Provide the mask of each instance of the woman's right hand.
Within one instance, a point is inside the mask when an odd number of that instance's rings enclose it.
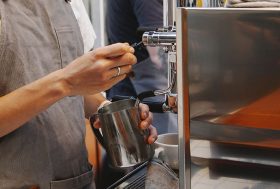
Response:
[[[83,55],[72,62],[67,66],[61,70],[63,74],[63,78],[66,88],[68,96],[79,95],[89,95],[98,93],[106,90],[110,88],[117,83],[125,78],[128,73],[132,71],[132,65],[136,63],[136,58],[133,54],[135,50],[126,43],[118,43],[111,45],[96,49]],[[120,69],[120,74],[119,71],[118,66]]]

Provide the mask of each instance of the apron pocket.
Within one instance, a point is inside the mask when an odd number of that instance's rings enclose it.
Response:
[[[63,180],[53,181],[51,181],[50,186],[51,189],[80,189],[88,185],[93,182],[93,172],[92,170],[75,177]]]
[[[77,41],[75,37],[74,30],[70,27],[62,27],[55,29],[56,34],[59,45],[60,54],[61,58],[61,66],[62,68],[66,66],[75,59],[77,58],[77,54],[78,54],[76,44]]]

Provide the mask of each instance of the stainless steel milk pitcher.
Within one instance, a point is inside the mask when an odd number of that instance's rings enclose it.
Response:
[[[149,130],[141,130],[139,127],[140,119],[139,110],[138,106],[135,106],[135,100],[131,99],[126,99],[124,100],[116,101],[109,104],[98,110],[98,113],[90,117],[90,122],[96,137],[101,145],[105,148],[108,155],[111,160],[111,163],[113,167],[121,168],[130,167],[146,161],[152,158],[154,154],[154,147],[146,142],[149,135]],[[99,118],[102,126],[101,128],[102,134],[100,130],[93,127],[93,123],[97,117]]]

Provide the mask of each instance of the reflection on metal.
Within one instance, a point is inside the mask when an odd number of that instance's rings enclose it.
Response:
[[[197,139],[201,139],[215,141],[222,143],[231,144],[235,144],[244,145],[252,147],[264,147],[272,149],[280,149],[280,130],[266,129],[256,128],[241,126],[214,124],[210,122],[199,121],[197,120],[191,120],[191,132],[192,138]],[[279,162],[280,164],[280,159]]]
[[[168,47],[173,45],[176,44],[176,31],[148,31],[150,32],[145,32],[142,37],[142,41],[145,46],[150,46],[154,47],[157,46]]]
[[[178,9],[176,14],[177,22],[177,69],[178,67],[177,76],[178,100],[178,124],[179,146],[179,177],[180,181],[179,185],[180,189],[191,189],[191,174],[190,161],[191,163],[190,154],[190,121],[189,114],[190,116],[189,107],[189,100],[188,73],[185,71],[188,70],[188,61],[187,42],[189,37],[186,28],[187,11],[184,11],[184,9]]]
[[[179,148],[180,174],[180,188],[185,188],[190,186],[188,172],[190,168],[188,162],[190,155],[188,150],[189,139],[187,135],[189,128],[189,121],[191,126],[191,137],[229,144],[239,144],[252,147],[280,148],[280,89],[280,34],[280,9],[200,9],[180,8],[177,14],[177,48],[178,74],[177,78],[178,90]],[[183,174],[185,179],[181,179]]]
[[[162,26],[166,27],[173,26],[175,21],[175,15],[176,5],[176,1],[174,0],[163,0],[163,21],[164,25]]]
[[[238,127],[246,126],[248,130],[252,129],[252,132],[247,131],[248,135],[254,133],[252,138],[258,138],[268,130],[280,130],[280,106],[279,102],[280,94],[280,76],[279,72],[280,68],[280,57],[279,53],[280,49],[280,10],[253,10],[218,9],[194,10],[188,10],[187,30],[184,35],[188,35],[188,51],[188,70],[184,70],[189,76],[190,104],[190,112],[192,121],[192,127],[209,128],[209,124],[218,125],[210,130],[214,133],[222,130],[216,129],[222,127],[224,131],[218,136],[213,133],[214,140],[225,138],[232,138],[226,136],[234,134],[228,134],[229,126],[236,127],[236,134],[240,128]],[[245,139],[250,140],[247,135],[239,132],[236,140],[241,142]],[[201,133],[193,132],[193,136],[200,134],[205,137],[210,135],[201,129]],[[265,129],[258,132],[253,132],[256,129]],[[278,141],[272,138],[277,143],[276,147],[280,147]],[[261,141],[256,141],[257,146]],[[269,134],[268,137],[273,135]]]

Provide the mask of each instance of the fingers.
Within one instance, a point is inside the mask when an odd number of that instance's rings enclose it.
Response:
[[[97,119],[94,123],[94,125],[93,123],[94,128],[98,129],[101,128],[101,123],[99,119]]]
[[[102,64],[100,64],[101,67],[103,71],[102,71],[104,75],[103,76],[108,79],[110,79],[110,78],[124,74],[130,73],[132,70],[132,65],[136,63],[137,61],[136,57],[132,54],[131,53],[127,53],[117,58],[109,59],[100,59],[102,60]],[[119,73],[119,69],[120,67],[120,71]]]
[[[107,66],[109,70],[106,74],[107,78],[110,78],[118,76],[123,74],[127,74],[131,72],[132,70],[132,64],[135,64],[137,61],[136,57],[133,55],[128,53],[118,58],[111,59],[111,61],[108,61],[104,63],[104,66]]]
[[[152,114],[153,113],[149,112],[149,107],[147,105],[140,103],[139,106],[140,112],[140,116],[141,120],[142,120],[140,124],[140,128],[144,130],[145,129],[149,129],[150,133],[149,131],[150,134],[147,141],[149,145],[150,144],[154,143],[157,138],[157,132],[156,128],[151,125],[152,121]]]
[[[175,107],[176,105],[177,97],[173,96],[168,96],[168,106],[171,107]]]
[[[127,53],[123,55],[115,58],[109,59],[113,61],[115,63],[113,63],[111,68],[116,66],[120,66],[129,65],[127,64],[131,65],[135,64],[137,62],[137,58],[132,54],[131,53]]]
[[[146,129],[151,125],[153,120],[152,115],[151,111],[150,113],[149,111],[149,107],[147,105],[140,103],[139,105],[140,113],[140,117],[142,121],[141,120],[140,127],[142,129]]]
[[[111,60],[115,62],[108,67],[112,68],[110,69],[110,73],[107,73],[112,77],[118,76],[123,74],[127,74],[131,72],[132,70],[132,64],[135,64],[137,61],[136,57],[134,55],[130,54],[126,54],[122,56],[113,60]]]
[[[127,76],[125,75],[131,72],[132,72],[132,65],[129,64],[133,64],[136,62],[136,58],[131,53],[129,56],[125,56],[120,59],[116,59],[116,60],[120,60],[123,62],[115,62],[115,60],[107,59],[101,59],[97,61],[96,62],[96,67],[98,67],[98,70],[96,74],[99,74],[99,80],[100,78],[103,82],[103,84],[114,82],[112,83],[116,84]],[[110,85],[109,89],[111,87]]]
[[[99,58],[112,58],[117,57],[123,55],[127,53],[134,53],[134,48],[130,47],[127,43],[117,43],[115,44],[110,45],[100,48],[96,49],[93,51],[92,52],[94,55],[95,56]]]
[[[178,110],[176,109],[178,108],[177,105],[177,96],[171,96],[169,97],[168,98],[168,105],[172,110],[174,113],[177,113]]]
[[[149,128],[150,133],[150,137],[149,135],[147,142],[149,143],[147,144],[152,144],[153,143],[157,140],[157,136],[158,136],[156,128],[151,125]]]
[[[115,67],[113,68],[107,72],[108,76],[108,78],[111,78],[116,77],[121,75],[130,73],[132,69],[132,66],[130,65],[126,66]]]
[[[144,119],[148,118],[149,108],[146,104],[140,103],[139,106],[140,112],[141,114],[140,115],[142,120],[146,120]]]
[[[92,126],[97,129],[100,128],[101,128],[101,124],[99,119],[97,115],[95,113],[94,115],[89,118],[89,119],[91,126]]]
[[[103,67],[109,70],[112,69],[119,67],[130,65],[132,65],[136,63],[137,61],[136,57],[132,54],[131,53],[127,53],[123,55],[116,58],[109,59],[105,59],[107,60],[103,62]]]
[[[101,78],[110,79],[113,77],[120,76],[118,75],[126,74],[132,71],[132,67],[129,65],[134,65],[137,61],[136,57],[132,54],[135,50],[126,43],[119,43],[117,44],[116,44],[97,49],[91,52],[92,60],[95,61],[100,60],[98,65],[102,76]],[[132,48],[133,50],[130,49]]]
[[[105,91],[106,90],[110,88],[114,85],[121,81],[122,80],[126,78],[126,75],[124,74],[121,75],[112,77],[109,81],[106,82],[106,86],[104,86]]]
[[[146,119],[142,119],[141,123],[140,124],[140,128],[143,129],[141,130],[148,129],[152,122],[152,114],[153,113],[149,112],[147,118]]]

